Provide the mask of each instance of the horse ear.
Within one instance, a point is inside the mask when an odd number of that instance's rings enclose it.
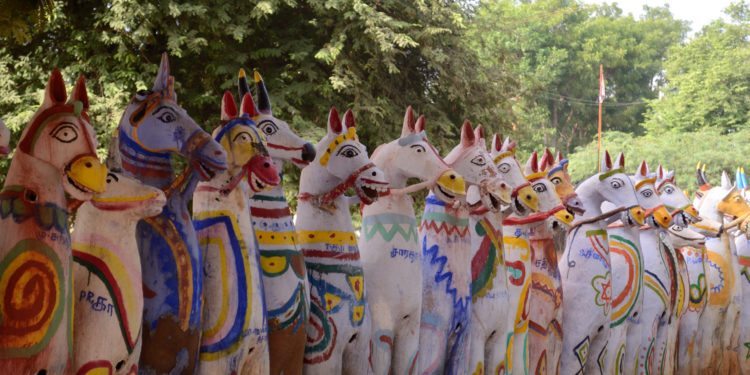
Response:
[[[726,171],[722,171],[721,181],[721,185],[722,189],[727,190],[731,189],[733,186],[730,178]]]
[[[538,154],[535,150],[530,156],[526,164],[525,170],[525,174],[528,175],[539,172]]]
[[[556,156],[556,161],[559,162],[557,163],[562,162],[563,158],[563,156],[561,152],[559,151],[557,151]]]
[[[664,172],[663,166],[660,163],[657,168],[657,179],[662,180],[664,180],[665,179],[666,175]]]
[[[640,165],[638,169],[638,172],[639,176],[643,177],[647,177],[649,173],[649,169],[646,161],[644,160],[643,160]]]
[[[620,152],[618,155],[614,165],[615,165],[615,168],[618,168],[623,169],[625,165],[625,160],[624,153]]]
[[[252,96],[250,93],[246,93],[242,98],[241,105],[241,113],[246,114],[250,117],[255,117],[259,115],[259,114]]]
[[[328,123],[328,134],[337,134],[341,133],[343,129],[342,127],[341,120],[338,113],[337,109],[332,106],[329,112]]]
[[[484,140],[485,136],[484,129],[483,131],[483,127],[480,123],[475,129],[474,131],[476,140],[477,142],[482,141]]]
[[[498,152],[501,150],[502,146],[502,135],[495,133],[494,135],[493,133],[493,138],[491,144],[492,150]]]
[[[245,94],[249,94],[248,93],[252,95],[250,87],[248,83],[245,70],[242,68],[240,68],[238,74],[238,93],[240,98],[244,98]]]
[[[475,135],[472,128],[471,124],[469,120],[465,120],[462,125],[461,134],[461,142],[460,142],[463,147],[472,147],[475,143]]]
[[[258,71],[254,69],[254,79],[256,87],[256,91],[258,96],[258,109],[262,114],[272,115],[272,108],[269,95],[264,81],[262,77]]]
[[[354,128],[356,125],[355,118],[353,113],[351,109],[349,109],[345,112],[344,116],[343,121],[344,128],[348,129],[349,128]]]
[[[607,172],[614,168],[613,167],[612,161],[609,152],[605,150],[604,158],[602,160],[601,168],[601,172]]]
[[[222,98],[221,113],[221,121],[228,121],[234,118],[238,117],[237,109],[236,104],[232,95],[229,91],[225,91],[225,92]]]
[[[674,181],[674,170],[666,173],[665,179],[667,180]]]
[[[89,108],[89,102],[85,80],[85,78],[83,75],[79,75],[70,97],[68,103],[74,104],[74,102],[81,102],[83,106],[81,111],[86,112]]]
[[[417,133],[421,132],[425,130],[426,120],[424,116],[425,115],[420,115],[416,122],[415,126],[415,130]]]
[[[541,171],[545,171],[549,169],[552,165],[553,163],[553,157],[549,149],[547,147],[543,153],[543,154],[540,161],[540,165],[539,167]]]
[[[48,80],[45,90],[42,108],[48,108],[60,104],[65,103],[67,98],[67,94],[63,78],[59,70],[56,67],[52,72]]]
[[[170,71],[168,55],[165,51],[162,55],[160,64],[159,69],[156,76],[152,90],[153,92],[162,91],[168,89],[169,83]]]
[[[699,187],[703,186],[707,186],[710,185],[705,175],[705,169],[706,165],[704,164],[702,165],[699,161],[696,167],[696,177],[697,183]]]
[[[414,113],[412,107],[408,106],[405,113],[403,123],[401,137],[404,137],[415,132]]]

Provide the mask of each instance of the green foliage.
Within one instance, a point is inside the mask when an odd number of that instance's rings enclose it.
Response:
[[[676,46],[671,50],[664,66],[668,83],[663,89],[664,97],[653,102],[645,123],[646,128],[654,132],[673,130],[689,132],[708,127],[718,128],[724,133],[731,133],[746,128],[750,123],[750,66],[746,63],[750,58],[750,22],[749,5],[743,1],[733,5],[726,10],[732,21],[727,22],[718,20],[705,27],[695,38],[688,43]]]

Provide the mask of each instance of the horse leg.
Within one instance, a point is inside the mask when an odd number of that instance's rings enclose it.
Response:
[[[446,346],[450,326],[450,322],[445,316],[427,313],[423,310],[420,323],[419,343],[418,370],[418,374],[443,374],[446,357]]]
[[[503,330],[499,329],[491,333],[485,344],[485,356],[486,360],[485,367],[487,374],[504,375],[506,371],[506,357],[508,338],[508,334]]]
[[[475,319],[471,325],[469,335],[469,345],[470,347],[469,362],[468,368],[472,374],[482,374],[486,373],[485,355],[486,349],[485,345],[487,340],[487,333],[483,324],[478,320],[476,315],[472,317]]]
[[[371,343],[371,357],[373,373],[377,375],[388,375],[391,369],[391,363],[392,357],[395,353],[394,349],[394,345],[396,337],[393,328],[393,323],[387,313],[379,316],[374,316],[373,319]]]
[[[342,366],[342,374],[350,374],[354,375],[367,374],[371,372],[369,357],[370,357],[371,324],[369,320],[369,310],[360,327],[347,336],[341,337],[347,341],[343,351]]]
[[[394,374],[403,374],[408,375],[416,373],[416,363],[419,351],[419,323],[420,311],[416,311],[402,318],[400,327],[396,333],[394,351],[392,355],[392,366]]]
[[[597,332],[592,337],[589,349],[589,357],[585,367],[585,374],[595,374],[606,375],[610,374],[607,367],[608,365],[607,360],[609,332],[609,322],[607,321],[597,327]]]
[[[608,373],[613,374],[622,374],[627,373],[627,369],[625,366],[625,358],[628,328],[628,322],[625,321],[615,327],[610,328],[610,336],[608,342],[607,365]]]

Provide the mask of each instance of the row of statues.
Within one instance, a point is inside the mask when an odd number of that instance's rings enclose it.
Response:
[[[443,158],[427,138],[425,118],[407,107],[400,138],[376,148],[371,155],[358,138],[354,113],[329,111],[326,134],[316,146],[298,136],[286,122],[274,116],[266,85],[257,70],[253,75],[254,89],[240,69],[237,98],[228,91],[221,98],[221,121],[209,135],[179,104],[165,53],[152,89],[135,93],[125,110],[104,163],[96,156],[97,138],[87,114],[89,103],[84,78],[79,78],[69,96],[60,71],[52,71],[41,106],[20,135],[0,197],[0,373],[17,374],[443,374],[595,374],[750,373],[750,242],[750,206],[725,173],[719,186],[709,184],[700,165],[697,174],[701,186],[692,202],[675,183],[674,173],[642,163],[633,174],[626,173],[624,156],[604,155],[599,172],[573,186],[567,160],[546,150],[519,163],[514,141],[494,135],[488,147],[483,128],[464,122],[458,144]],[[280,179],[285,161],[302,168],[296,213],[292,216]],[[410,193],[429,189],[419,222]],[[8,130],[0,122],[0,158],[10,154]],[[361,207],[361,228],[354,229],[350,206]],[[176,171],[171,158],[176,154],[187,160],[184,170]]]

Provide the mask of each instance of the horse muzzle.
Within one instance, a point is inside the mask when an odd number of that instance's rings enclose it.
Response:
[[[450,169],[442,173],[436,182],[436,190],[437,190],[448,199],[452,200],[459,196],[464,196],[465,194],[466,186],[465,181],[462,176],[457,173],[454,170]]]
[[[269,157],[265,156],[256,155],[246,164],[248,182],[252,190],[256,192],[267,190],[276,186],[280,183],[280,178],[277,170]]]
[[[75,159],[66,169],[66,175],[70,183],[76,188],[87,193],[101,193],[105,191],[106,185],[106,178],[108,171],[106,167],[95,156],[87,155]]]

